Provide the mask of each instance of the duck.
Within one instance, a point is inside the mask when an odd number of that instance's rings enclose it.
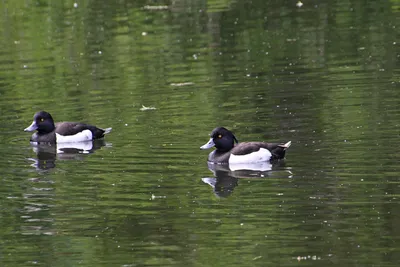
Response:
[[[104,129],[88,124],[76,122],[61,122],[55,123],[52,117],[49,112],[43,111],[39,111],[34,115],[32,124],[23,130],[26,132],[38,131],[33,133],[30,139],[31,143],[47,143],[51,144],[66,143],[72,143],[89,141],[103,138],[107,134],[111,132],[112,128],[106,128]]]
[[[203,150],[215,147],[215,150],[210,153],[208,157],[208,162],[219,164],[244,164],[262,162],[269,162],[284,159],[286,151],[291,146],[291,141],[284,143],[249,142],[241,142],[240,144],[234,134],[229,130],[223,127],[217,127],[211,132],[209,141],[199,148]]]

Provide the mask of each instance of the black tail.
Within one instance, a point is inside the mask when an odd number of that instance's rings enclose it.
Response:
[[[272,155],[272,160],[283,159],[285,157],[285,153],[288,148],[290,147],[291,143],[291,141],[288,142],[284,144],[280,144],[278,145],[274,148],[270,150]]]
[[[95,129],[91,129],[93,134],[93,139],[99,139],[104,137],[104,135],[109,133],[110,131],[111,133],[112,128],[107,128],[103,129],[95,127],[93,128]]]

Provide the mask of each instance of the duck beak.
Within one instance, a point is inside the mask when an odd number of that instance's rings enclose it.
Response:
[[[31,125],[24,129],[25,132],[29,132],[34,131],[38,129],[38,127],[35,121],[33,121]]]
[[[200,149],[204,150],[207,149],[208,149],[215,146],[215,144],[212,137],[211,139],[210,137],[210,139],[207,143],[200,147]]]

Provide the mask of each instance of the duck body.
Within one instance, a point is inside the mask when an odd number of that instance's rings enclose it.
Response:
[[[290,147],[291,143],[290,141],[286,143],[277,143],[255,142],[243,142],[239,143],[231,131],[223,127],[216,127],[210,135],[210,140],[204,145],[199,148],[206,149],[213,147],[217,148],[209,154],[208,161],[219,164],[239,164],[263,162],[268,162],[283,159],[285,156],[286,150]]]
[[[23,130],[26,131],[36,131],[31,137],[30,141],[37,143],[69,143],[89,141],[102,138],[108,133],[113,129],[111,128],[102,129],[92,125],[83,123],[75,122],[61,122],[55,123],[51,115],[47,112],[43,111],[38,111],[34,116],[32,124],[28,127]]]

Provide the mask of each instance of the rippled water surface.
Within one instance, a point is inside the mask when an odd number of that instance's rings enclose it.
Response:
[[[400,1],[219,1],[81,1],[16,1],[1,4],[0,51],[0,168],[2,182],[0,186],[0,266],[299,266],[399,266],[400,203],[399,132],[400,128],[399,57]],[[293,141],[284,161],[243,169],[209,164],[205,161],[209,152],[198,149],[209,139],[209,134],[215,126],[224,126],[232,130],[240,141]],[[58,121],[81,121],[114,129],[104,140],[77,145],[73,147],[33,146],[29,144],[30,133],[23,132],[37,110],[47,110]]]

